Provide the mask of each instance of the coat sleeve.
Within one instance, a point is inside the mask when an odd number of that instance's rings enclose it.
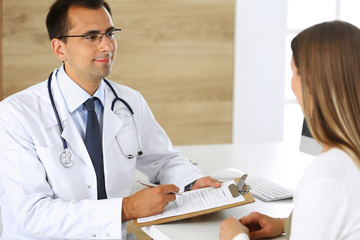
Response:
[[[137,168],[149,177],[150,181],[165,184],[175,184],[181,189],[188,184],[204,176],[201,171],[186,158],[180,154],[180,152],[174,149],[168,136],[158,123],[155,118],[143,97],[139,94],[140,107],[137,111],[141,112],[139,123],[139,131],[141,135],[144,155],[137,158]]]

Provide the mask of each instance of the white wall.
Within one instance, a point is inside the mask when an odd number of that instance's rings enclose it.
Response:
[[[0,236],[1,238],[2,230],[2,226],[1,213],[1,207],[0,210]]]
[[[287,10],[287,0],[236,0],[235,46],[234,79],[233,143],[268,142],[282,141],[283,135],[284,88],[285,68],[285,47],[287,28],[286,22]]]

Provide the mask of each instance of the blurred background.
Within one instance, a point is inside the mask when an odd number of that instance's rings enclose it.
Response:
[[[122,36],[118,43],[117,58],[109,79],[139,90],[144,96],[158,121],[168,134],[175,145],[187,145],[233,143],[285,142],[293,147],[298,148],[303,118],[301,110],[290,88],[291,71],[290,66],[291,53],[290,40],[303,29],[317,23],[337,19],[345,20],[360,27],[359,1],[355,0],[179,0],[108,0],[111,6],[115,26],[122,29]],[[61,62],[53,55],[45,26],[46,14],[53,1],[47,0],[29,1],[1,0],[1,28],[0,89],[1,99],[41,81],[46,80],[52,70],[60,66]]]

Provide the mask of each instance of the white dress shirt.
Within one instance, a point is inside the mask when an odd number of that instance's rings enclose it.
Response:
[[[95,111],[97,115],[100,126],[101,133],[103,126],[103,109],[105,98],[104,82],[102,81],[95,93],[91,96],[72,80],[66,73],[64,69],[64,65],[62,65],[57,73],[56,84],[58,84],[60,90],[65,103],[72,118],[73,119],[78,130],[83,139],[85,139],[86,126],[87,120],[87,111],[83,104],[86,100],[92,97],[96,97],[101,101],[95,101]],[[62,81],[58,81],[59,78]]]

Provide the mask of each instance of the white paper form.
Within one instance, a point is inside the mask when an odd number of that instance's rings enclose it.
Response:
[[[182,193],[181,195],[177,195],[175,201],[169,203],[164,209],[163,213],[156,215],[137,219],[138,223],[142,223],[156,220],[169,217],[181,215],[189,213],[196,212],[209,209],[227,205],[244,201],[244,197],[241,195],[235,198],[233,198],[229,189],[228,186],[232,184],[237,184],[233,181],[229,181],[222,184],[221,188],[213,188],[211,187],[194,190]]]

